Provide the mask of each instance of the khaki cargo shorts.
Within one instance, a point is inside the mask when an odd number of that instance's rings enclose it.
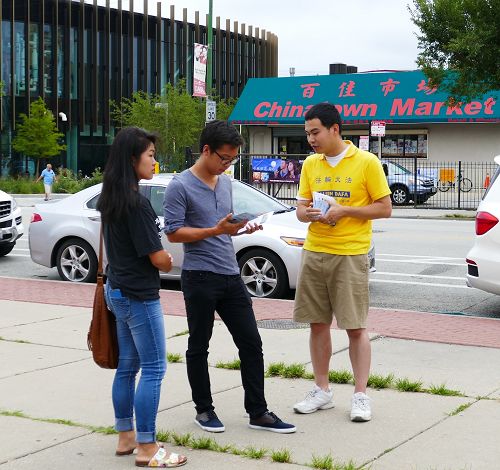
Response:
[[[369,304],[369,265],[367,255],[337,255],[303,250],[301,266],[295,299],[294,314],[294,321],[304,323],[322,323],[331,324],[334,315],[340,329],[353,329],[366,328]]]

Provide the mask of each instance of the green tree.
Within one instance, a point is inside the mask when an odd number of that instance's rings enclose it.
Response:
[[[156,132],[160,138],[157,144],[157,150],[162,170],[180,170],[183,166],[185,147],[190,147],[195,143],[203,125],[203,115],[200,101],[190,96],[185,89],[185,82],[181,81],[174,87],[170,83],[166,86],[162,95],[153,95],[140,91],[134,93],[131,99],[124,98],[120,103],[111,102],[112,116],[116,123],[121,127],[132,125]]]
[[[39,163],[42,158],[48,158],[59,154],[61,151],[66,149],[66,145],[60,143],[60,141],[65,135],[58,131],[53,113],[47,107],[42,97],[37,100],[31,103],[30,108],[29,116],[23,113],[19,114],[21,122],[17,125],[17,131],[12,143],[15,150],[24,154],[29,157],[35,158],[37,162],[36,169],[36,174],[39,174]]]
[[[157,151],[162,171],[177,171],[184,168],[185,151],[186,147],[194,148],[196,152],[199,135],[204,125],[205,117],[205,101],[191,96],[186,90],[186,82],[182,80],[175,86],[167,84],[162,95],[148,94],[142,91],[135,92],[131,99],[124,98],[119,102],[111,102],[111,113],[114,120],[119,127],[134,125],[157,133],[160,138],[157,144]],[[213,98],[217,103],[217,119],[227,119],[234,108],[235,99],[224,100],[217,96]]]
[[[437,87],[448,94],[448,104],[455,104],[459,102],[468,102],[483,95],[487,92],[500,89],[500,0],[413,0],[414,9],[409,7],[413,22],[421,30],[418,36],[420,52],[416,62],[430,80],[429,85]]]

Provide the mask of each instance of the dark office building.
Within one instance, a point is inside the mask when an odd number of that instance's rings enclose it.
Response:
[[[5,174],[12,170],[24,173],[28,169],[32,172],[33,164],[15,153],[11,145],[20,112],[28,112],[29,103],[39,97],[43,98],[56,117],[59,128],[66,136],[67,150],[58,162],[72,169],[89,173],[97,166],[101,166],[114,133],[109,101],[129,97],[136,89],[159,94],[165,85],[185,78],[189,92],[193,85],[193,55],[194,43],[208,44],[207,33],[208,16],[200,23],[199,12],[195,13],[195,23],[187,23],[187,10],[183,8],[183,21],[175,20],[174,7],[170,5],[170,18],[162,17],[160,1],[153,12],[147,0],[114,0],[112,9],[109,0],[102,6],[97,4],[97,0],[0,0],[0,58],[2,66],[0,79],[3,84],[3,94],[0,98],[0,174]],[[215,17],[213,23],[213,57],[212,68],[213,86],[221,97],[239,97],[249,77],[277,77],[278,38],[270,32],[228,20],[223,25],[219,17]],[[134,3],[144,8],[144,14],[134,12]]]

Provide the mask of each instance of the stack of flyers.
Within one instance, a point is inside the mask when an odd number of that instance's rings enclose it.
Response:
[[[330,206],[330,202],[331,203],[335,202],[335,198],[319,192],[313,192],[313,207],[321,210],[321,215],[324,216],[328,210]]]

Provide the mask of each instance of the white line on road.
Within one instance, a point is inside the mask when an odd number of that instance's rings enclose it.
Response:
[[[452,263],[441,261],[429,261],[410,259],[381,259],[378,255],[376,258],[376,262],[383,262],[406,263],[421,264],[434,265],[457,266],[466,266],[465,259],[463,263]]]
[[[470,288],[465,285],[444,284],[434,283],[417,282],[403,281],[394,280],[378,279],[370,279],[370,282],[387,283],[401,284],[408,285],[416,285],[425,286],[440,287],[453,288],[466,289]]]
[[[30,251],[29,248],[20,248],[16,246],[14,249],[14,252],[21,251]]]
[[[435,275],[410,274],[406,273],[387,272],[383,272],[377,271],[371,274],[374,275],[379,275],[396,276],[407,277],[426,278],[441,279],[456,280],[465,281],[465,278],[463,277],[441,276]]]
[[[375,254],[378,256],[383,256],[398,257],[415,258],[419,258],[437,260],[461,260],[466,258],[464,257],[451,257],[431,256],[415,255],[399,254],[377,253]]]
[[[25,257],[30,258],[30,255],[26,254],[18,254],[14,252],[11,253],[7,255],[9,258],[12,257]]]

